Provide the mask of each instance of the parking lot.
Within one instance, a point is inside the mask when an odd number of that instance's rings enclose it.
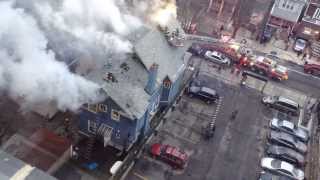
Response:
[[[210,105],[206,104],[200,100],[184,96],[175,110],[166,119],[156,136],[151,139],[149,145],[156,143],[169,144],[183,149],[189,156],[189,160],[187,166],[184,170],[174,170],[168,165],[158,160],[152,159],[148,146],[142,156],[127,177],[128,180],[148,179],[157,180],[171,179],[214,180],[228,180],[232,179],[243,180],[252,180],[257,179],[260,171],[260,160],[263,155],[266,142],[266,134],[269,129],[268,124],[269,120],[278,116],[287,116],[277,111],[269,109],[261,103],[262,93],[256,89],[252,88],[244,88],[234,83],[227,83],[223,80],[218,80],[214,74],[215,69],[209,70],[205,68],[209,66],[203,62],[199,75],[197,79],[211,88],[217,90],[221,97],[221,103]],[[209,140],[205,140],[202,136],[202,128],[210,122],[215,115],[216,117],[216,130],[213,138]],[[238,110],[238,114],[234,120],[230,118],[233,111]],[[299,117],[290,118],[293,122],[297,122]],[[215,110],[219,107],[219,111]]]

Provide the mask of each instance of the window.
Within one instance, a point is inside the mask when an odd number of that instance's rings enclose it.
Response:
[[[313,18],[319,20],[320,20],[320,8],[319,9],[318,7],[314,13]]]
[[[104,104],[99,104],[98,106],[99,112],[107,112],[107,106]]]
[[[112,110],[111,114],[111,118],[114,120],[119,121],[120,119],[120,115],[119,111],[113,110]]]
[[[88,120],[88,131],[91,133],[96,133],[97,127],[97,123],[96,122],[92,120]]]
[[[99,112],[98,111],[98,106],[95,104],[88,104],[88,108],[87,106],[88,111],[95,113]]]
[[[170,88],[171,83],[169,82],[171,81],[165,81],[164,84],[165,89],[166,88]]]

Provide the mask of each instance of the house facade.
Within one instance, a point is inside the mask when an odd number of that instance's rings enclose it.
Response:
[[[297,28],[297,37],[305,39],[309,41],[311,46],[312,54],[315,56],[320,57],[320,0],[311,0],[305,12],[301,22]]]
[[[268,19],[266,25],[267,32],[274,30],[277,30],[281,32],[286,32],[288,36],[289,35],[295,27],[301,18],[307,2],[307,0],[275,0]]]
[[[130,40],[134,46],[134,53],[125,58],[115,59],[109,59],[107,65],[99,72],[95,72],[89,73],[88,78],[100,83],[103,91],[107,97],[105,100],[98,104],[85,104],[79,114],[79,133],[84,136],[89,137],[93,136],[104,143],[105,146],[111,146],[121,150],[129,150],[136,141],[150,132],[150,121],[155,114],[160,109],[166,107],[174,101],[180,89],[184,72],[186,68],[186,63],[184,60],[184,55],[188,47],[187,45],[176,47],[169,44],[161,29],[147,27],[143,27],[129,37]],[[172,20],[168,26],[170,30],[174,31],[179,27],[179,33],[183,31],[176,20]]]

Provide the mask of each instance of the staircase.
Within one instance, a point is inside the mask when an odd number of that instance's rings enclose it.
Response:
[[[313,41],[311,45],[312,54],[315,58],[316,57],[320,58],[320,41]]]

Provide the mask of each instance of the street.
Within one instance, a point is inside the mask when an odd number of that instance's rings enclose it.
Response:
[[[222,98],[222,102],[217,115],[216,124],[216,129],[214,137],[208,141],[204,140],[201,134],[201,128],[207,124],[218,105],[211,105],[209,106],[197,99],[184,96],[175,111],[170,114],[157,134],[151,141],[144,152],[142,156],[126,178],[129,180],[150,179],[161,180],[176,179],[209,180],[228,180],[232,179],[241,180],[253,180],[258,178],[258,175],[261,170],[259,162],[264,153],[269,120],[282,114],[275,110],[272,110],[262,105],[261,100],[263,96],[259,90],[251,87],[240,87],[239,84],[233,82],[232,75],[223,74],[224,72],[230,74],[228,70],[223,70],[219,73],[207,61],[202,61],[199,75],[197,79],[211,88],[215,89]],[[186,169],[182,170],[174,170],[164,163],[158,160],[151,158],[148,148],[154,142],[174,145],[186,151],[189,156],[189,160]],[[290,98],[290,94],[304,104],[307,98],[302,93],[294,95],[295,90],[289,90],[284,88],[279,91]],[[267,88],[266,92],[271,93],[278,83]],[[239,112],[234,120],[231,119],[231,113],[236,110]],[[230,76],[229,80],[216,77],[220,74],[225,77]],[[291,117],[290,120],[297,123],[299,117]],[[292,85],[297,82],[291,80]],[[298,76],[298,78],[303,78],[303,76]],[[258,83],[253,83],[258,87]]]

